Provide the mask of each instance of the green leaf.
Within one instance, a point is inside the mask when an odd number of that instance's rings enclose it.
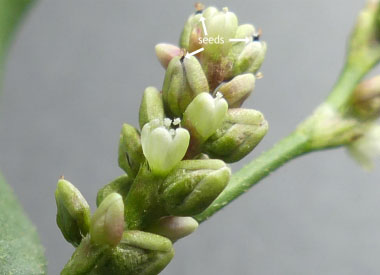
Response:
[[[9,44],[15,29],[22,18],[25,12],[34,1],[35,0],[0,0],[0,78],[4,77],[3,76],[3,64]]]
[[[5,182],[2,176],[0,174],[0,274],[4,275],[13,274],[46,274],[46,261],[44,258],[44,250],[41,245],[35,228],[25,214],[23,210],[10,187]]]
[[[15,196],[12,190],[5,182],[0,173],[0,275],[17,274],[46,274],[46,261],[44,257],[44,250],[41,245],[35,228],[25,214],[21,206]],[[25,12],[35,0],[0,0],[0,87],[3,74],[3,65],[8,47],[13,33]]]
[[[20,20],[20,19],[31,3],[32,4],[35,0],[0,0],[0,49],[2,53],[5,47],[9,44],[10,39],[15,28]]]

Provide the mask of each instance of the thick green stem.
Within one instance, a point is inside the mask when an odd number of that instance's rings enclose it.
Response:
[[[276,144],[272,149],[262,154],[257,158],[237,172],[233,174],[232,178],[226,188],[212,204],[203,212],[195,217],[200,222],[204,221],[233,200],[238,197],[273,171],[288,161],[309,151],[309,138],[301,132],[296,131]]]

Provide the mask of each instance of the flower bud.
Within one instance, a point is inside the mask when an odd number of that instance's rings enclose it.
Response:
[[[89,237],[84,238],[80,245],[76,250],[69,261],[65,266],[61,273],[62,275],[85,274],[94,274],[103,275],[114,274],[145,275],[155,275],[160,273],[167,265],[174,256],[174,250],[171,241],[164,237],[154,234],[146,232],[133,230],[124,232],[120,243],[114,248],[104,245],[94,244]]]
[[[221,128],[212,136],[207,140],[203,147],[206,153],[210,155],[211,157],[221,159],[229,163],[238,161],[244,157],[253,150],[266,134],[268,129],[268,125],[262,114],[258,111],[251,109],[245,109],[237,108],[235,109],[229,109]]]
[[[266,43],[264,42],[254,40],[246,45],[240,54],[237,58],[234,64],[232,69],[233,75],[238,75],[242,73],[256,73],[260,68],[264,60],[267,48]]]
[[[201,93],[190,103],[185,112],[183,120],[186,128],[190,130],[193,135],[198,136],[203,140],[207,140],[221,125],[226,114],[228,109],[228,105],[226,100],[222,98],[222,94],[218,93],[214,99],[209,93]]]
[[[248,37],[252,42],[252,37],[256,34],[256,30],[254,26],[251,24],[242,24],[237,27],[235,35],[235,38],[244,38]],[[243,45],[245,44],[239,43],[235,44],[238,45]]]
[[[154,120],[149,123],[145,124],[142,130],[141,139],[143,152],[149,164],[149,166],[153,173],[157,175],[164,176],[170,172],[183,158],[187,150],[189,144],[190,136],[189,132],[185,129],[180,127],[176,129],[170,129],[172,122],[170,119],[164,119],[164,121]],[[175,119],[175,124],[179,124],[180,119]]]
[[[119,274],[142,275],[155,275],[160,273],[164,269],[174,256],[174,250],[171,241],[164,237],[154,234],[146,232],[134,230],[124,232],[123,237],[120,243],[117,247],[117,249],[108,250],[108,261],[99,268],[100,272],[94,274]]]
[[[239,25],[236,31],[235,37],[233,38],[238,39],[245,39],[245,41],[237,41],[233,42],[230,50],[227,57],[229,64],[229,70],[226,76],[227,80],[233,77],[232,72],[232,66],[231,64],[235,63],[236,60],[242,52],[245,47],[250,43],[252,42],[253,38],[256,34],[256,31],[254,26],[250,24],[242,24],[244,25]]]
[[[124,228],[124,208],[123,199],[121,195],[117,193],[111,193],[102,201],[99,207],[95,212],[91,220],[90,233],[91,239],[94,243],[115,246],[119,243],[122,237]]]
[[[198,11],[190,16],[185,24],[180,37],[180,41],[179,43],[181,48],[185,48],[185,49],[189,50],[190,44],[190,39],[196,32],[200,32],[201,30],[200,19],[202,15]]]
[[[100,189],[97,194],[96,204],[97,204],[98,208],[100,204],[109,194],[114,193],[118,193],[123,197],[123,201],[125,197],[126,197],[133,182],[132,178],[128,177],[128,175],[122,175]]]
[[[140,128],[144,128],[142,127],[147,123],[152,120],[157,119],[163,120],[165,115],[161,93],[154,87],[147,87],[144,92],[144,93],[140,107],[139,114],[139,122]]]
[[[217,13],[215,13],[211,16],[205,21],[208,32],[208,36],[215,38],[219,37],[220,41],[222,41],[225,43],[206,43],[203,45],[205,50],[203,54],[208,56],[208,59],[214,60],[214,61],[218,60],[222,57],[227,56],[228,52],[232,45],[229,39],[235,37],[235,34],[238,27],[238,20],[235,14],[231,12],[229,12],[227,8],[223,8],[223,10]]]
[[[380,125],[373,123],[368,123],[363,131],[363,135],[352,142],[348,145],[347,149],[350,154],[364,169],[369,170],[373,169],[373,161],[375,158],[380,156]]]
[[[355,115],[364,120],[370,119],[374,119],[380,116],[380,75],[367,80],[361,82],[357,87],[353,94],[352,106],[354,111]]]
[[[57,187],[55,194],[57,209],[57,216],[56,218],[57,224],[61,231],[67,241],[71,243],[75,246],[78,246],[84,236],[86,236],[89,231],[90,221],[90,208],[87,202],[82,195],[78,189],[68,181],[61,178],[58,182]]]
[[[222,160],[186,160],[181,162],[175,170],[168,175],[161,186],[159,193],[166,210],[170,215],[181,216],[192,216],[200,213],[210,205],[223,190],[229,181],[231,171]]]
[[[176,56],[182,56],[183,54],[182,50],[176,46],[174,45],[164,43],[160,43],[155,46],[155,50],[157,57],[159,60],[162,66],[166,69],[168,66],[168,65],[172,58],[174,58]]]
[[[181,57],[174,57],[170,62],[165,75],[165,78],[162,90],[164,103],[168,112],[177,117],[181,117],[186,108],[195,96],[202,92],[208,92],[209,90],[207,79],[197,58],[192,56],[188,58]]]
[[[132,126],[128,124],[123,124],[120,136],[118,155],[118,159],[119,167],[125,171],[129,176],[133,178],[137,173],[139,169],[141,164],[145,160],[142,150],[139,132]]]
[[[195,231],[198,227],[198,222],[191,217],[181,217],[170,216],[166,217],[163,217],[154,224],[147,229],[148,232],[151,232],[169,238],[173,242],[177,240],[185,237],[189,235]]]
[[[236,108],[241,106],[245,100],[246,100],[253,90],[255,85],[255,76],[252,74],[243,74],[235,77],[230,81],[221,85],[218,90],[223,96],[227,101],[230,108]]]
[[[94,244],[91,240],[89,235],[85,236],[80,244],[76,249],[72,256],[61,272],[60,275],[93,274],[101,274],[103,273],[98,273],[92,272],[99,267],[99,263],[103,263],[103,259],[106,258],[105,255],[108,248],[107,246]]]

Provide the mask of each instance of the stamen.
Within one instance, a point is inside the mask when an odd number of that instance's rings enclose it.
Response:
[[[171,124],[172,124],[172,120],[168,118],[165,118],[163,122],[163,123],[166,128],[170,128]]]
[[[173,121],[173,125],[175,126],[180,125],[181,121],[181,119],[179,118],[175,118]]]
[[[223,98],[223,94],[222,93],[218,91],[216,94],[216,95],[215,99],[218,100],[222,99]]]

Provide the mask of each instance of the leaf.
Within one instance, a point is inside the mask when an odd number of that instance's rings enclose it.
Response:
[[[35,0],[0,0],[0,59],[9,43],[15,28],[19,22],[22,17],[24,13],[28,8]]]
[[[46,274],[46,261],[44,257],[44,250],[41,245],[35,228],[27,217],[9,185],[6,184],[2,176],[0,174],[0,274],[4,275],[17,274],[29,274],[31,275]]]

